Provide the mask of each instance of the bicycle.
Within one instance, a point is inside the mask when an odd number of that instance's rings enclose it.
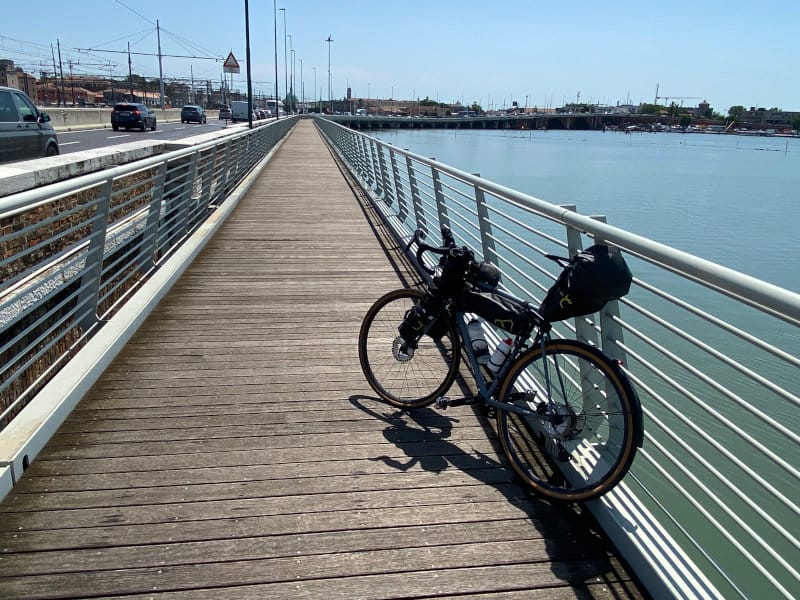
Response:
[[[613,488],[626,474],[643,439],[643,417],[637,393],[619,363],[589,344],[574,340],[551,338],[551,324],[529,303],[497,287],[499,272],[491,263],[477,262],[468,247],[458,248],[449,229],[442,228],[443,246],[426,245],[421,231],[417,231],[405,251],[415,243],[417,263],[432,277],[424,289],[398,289],[381,296],[366,313],[359,334],[359,360],[367,381],[380,398],[394,406],[407,410],[433,405],[440,409],[479,402],[495,415],[497,432],[504,454],[519,477],[537,493],[554,500],[571,502],[595,499]],[[491,360],[500,363],[495,374],[474,349],[468,314],[487,315],[489,320],[510,333],[508,355],[500,362],[495,358],[505,347],[496,348]],[[466,357],[478,391],[476,395],[453,399],[444,396],[459,375],[462,352]],[[436,268],[428,267],[422,258],[427,251],[440,257]]]

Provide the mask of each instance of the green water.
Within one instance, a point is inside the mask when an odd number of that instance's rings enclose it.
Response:
[[[555,204],[575,204],[581,214],[606,216],[608,223],[790,290],[800,293],[800,212],[797,201],[800,184],[800,139],[675,133],[637,134],[559,131],[537,132],[479,130],[392,130],[375,133],[381,140]],[[726,597],[738,597],[733,586],[739,586],[745,598],[778,598],[777,590],[711,526],[712,517],[736,532],[742,529],[713,503],[716,495],[770,543],[793,568],[798,569],[800,553],[720,482],[726,477],[794,536],[800,538],[800,518],[735,463],[740,460],[793,502],[800,494],[800,481],[756,448],[762,445],[794,467],[800,463],[799,445],[704,381],[626,331],[625,342],[630,349],[626,367],[639,378],[648,435],[643,451],[658,464],[672,464],[665,451],[678,458],[667,470],[672,482],[651,467],[651,462],[637,458],[628,481],[639,480],[696,536],[735,583],[726,582],[666,519],[660,519]],[[791,432],[800,431],[799,407],[631,310],[625,310],[624,319],[681,359],[723,384],[746,403],[760,409]],[[629,256],[633,274],[773,344],[795,357],[800,356],[800,330],[794,327]],[[800,394],[800,377],[794,368],[637,287],[627,299],[649,309],[794,394]],[[794,590],[795,578],[745,534],[739,534],[744,550],[755,554],[784,586]],[[691,402],[647,368],[648,361],[695,397]],[[682,464],[712,490],[708,496],[679,469]],[[733,452],[733,460],[687,425],[685,418],[722,447]],[[713,412],[733,421],[745,434],[736,434],[716,420]],[[713,473],[682,447],[686,444],[721,472]],[[686,499],[694,497],[709,513],[704,515]],[[647,506],[658,516],[660,508],[650,501]],[[675,492],[678,485],[686,486],[686,492]]]

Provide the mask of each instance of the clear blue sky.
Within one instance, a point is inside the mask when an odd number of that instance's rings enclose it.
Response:
[[[800,111],[800,11],[796,0],[707,0],[652,2],[637,0],[544,2],[426,1],[383,2],[367,0],[249,0],[253,90],[264,94],[275,91],[274,5],[277,9],[279,92],[284,95],[284,15],[294,51],[297,95],[301,87],[301,59],[304,94],[310,98],[316,93],[327,99],[328,49],[334,98],[344,97],[348,83],[355,97],[408,99],[429,97],[442,102],[480,103],[484,108],[499,108],[512,103],[554,107],[576,100],[611,104],[653,102],[657,85],[659,96],[704,98],[723,115],[734,104]],[[234,76],[234,87],[246,90],[244,0],[35,0],[27,9],[29,15],[0,23],[0,58],[10,58],[30,70],[53,70],[49,44],[60,41],[65,72],[71,58],[74,73],[109,73],[98,65],[112,61],[114,74],[127,76],[127,55],[77,51],[76,47],[124,51],[130,41],[132,52],[157,53],[156,19],[161,27],[162,54],[225,57],[231,50],[241,65],[241,73]],[[221,80],[221,62],[197,59],[163,58],[163,77]],[[154,57],[133,56],[133,72],[157,78],[159,65]],[[682,103],[694,106],[699,100],[686,99]]]

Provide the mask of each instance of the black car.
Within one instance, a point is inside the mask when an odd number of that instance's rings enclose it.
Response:
[[[186,123],[195,122],[199,124],[206,124],[206,117],[204,109],[200,106],[194,105],[185,105],[181,111],[181,122]]]
[[[116,131],[122,128],[126,129],[137,128],[144,132],[147,128],[154,131],[157,125],[155,115],[145,104],[124,102],[115,104],[112,111],[111,116],[112,129]]]
[[[25,93],[14,88],[6,87],[0,87],[0,162],[23,160],[59,154],[59,149],[57,136],[49,117],[46,113],[40,112]]]

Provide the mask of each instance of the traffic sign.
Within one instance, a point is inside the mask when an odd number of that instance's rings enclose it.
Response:
[[[238,62],[231,51],[226,59],[223,64],[223,71],[227,73],[240,73],[240,66]]]

